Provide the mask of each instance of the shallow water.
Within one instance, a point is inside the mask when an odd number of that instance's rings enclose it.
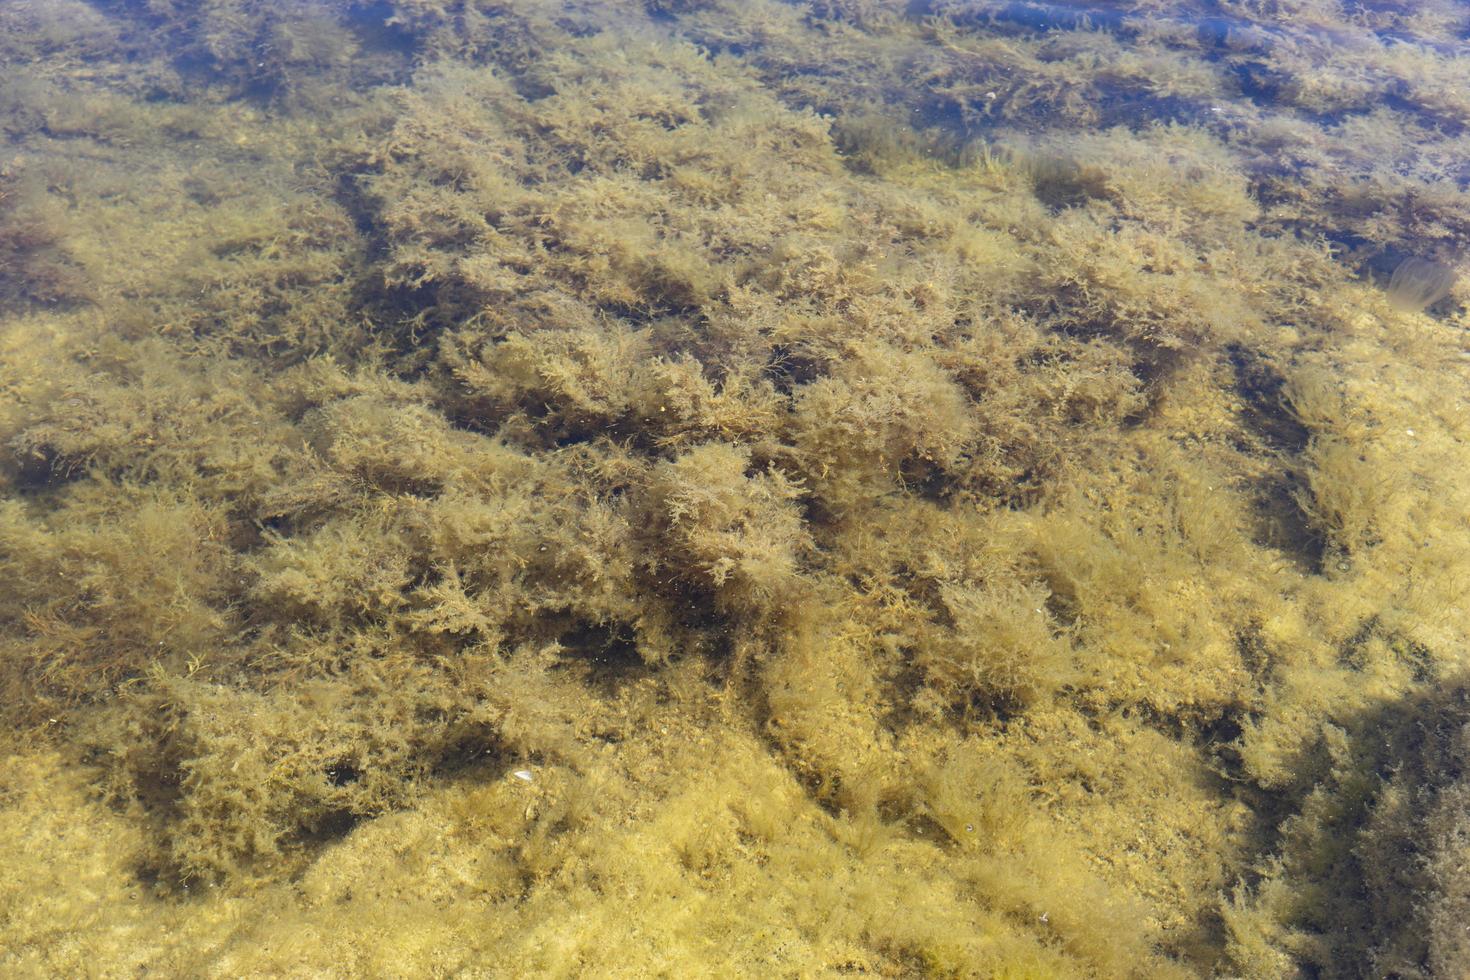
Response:
[[[1469,12],[1457,3],[888,3],[869,0],[114,2],[11,0],[0,11],[0,764],[0,972],[18,976],[489,976],[1460,977],[1470,972],[1464,936],[1470,553],[1470,348],[1461,250],[1470,222]]]

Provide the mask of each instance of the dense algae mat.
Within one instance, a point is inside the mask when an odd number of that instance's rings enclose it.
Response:
[[[1470,580],[1470,293],[1455,280],[1470,222],[1470,112],[1463,4],[1244,0],[1193,4],[674,0],[498,3],[487,0],[11,0],[0,6],[0,724],[0,971],[8,975],[1235,976],[1463,976],[1470,971],[1468,591]]]

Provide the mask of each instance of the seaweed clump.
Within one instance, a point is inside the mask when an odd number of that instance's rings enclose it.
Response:
[[[1443,689],[1370,711],[1326,732],[1320,747],[1321,778],[1302,802],[1300,810],[1284,823],[1280,848],[1260,866],[1253,887],[1237,889],[1224,913],[1233,958],[1253,976],[1281,969],[1295,960],[1339,976],[1365,968],[1389,976],[1456,976],[1467,968],[1462,922],[1455,924],[1467,898],[1463,866],[1466,825],[1464,690]],[[1296,903],[1293,897],[1307,890],[1322,897],[1316,903]]]
[[[1467,420],[1442,394],[1467,379],[1442,270],[1409,266],[1397,288],[1437,317],[1402,316],[1356,272],[1414,247],[1442,256],[1470,213],[1449,174],[1465,106],[1451,81],[1463,60],[1412,38],[1466,23],[1456,10],[1362,11],[1355,28],[1322,2],[1292,8],[1360,39],[1328,73],[1278,11],[1149,19],[1142,4],[1095,23],[1013,5],[834,3],[312,3],[288,14],[240,3],[14,6],[2,44],[38,81],[0,100],[17,156],[0,189],[0,577],[0,719],[6,727],[0,853],[22,869],[44,839],[94,873],[107,910],[4,878],[0,966],[74,974],[118,935],[114,961],[144,970],[277,972],[326,961],[360,973],[476,972],[490,960],[548,974],[587,972],[615,945],[634,971],[1139,976],[1455,969],[1461,950],[1425,897],[1462,898],[1459,709],[1453,701],[1465,646]],[[47,799],[100,827],[117,860],[60,838]],[[1364,159],[1407,135],[1436,147],[1413,165]],[[244,916],[280,941],[242,945]],[[1399,874],[1385,856],[1407,848],[1424,860]],[[76,942],[56,943],[45,921],[75,923]],[[1388,911],[1370,923],[1360,891]]]

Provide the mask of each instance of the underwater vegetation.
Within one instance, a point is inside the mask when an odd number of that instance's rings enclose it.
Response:
[[[1453,3],[889,3],[876,0],[316,0],[312,3],[19,0],[0,11],[0,244],[0,970],[18,975],[170,975],[1188,977],[1449,977],[1467,974],[1466,583],[1470,581],[1470,325],[1453,255],[1470,227],[1464,6]]]

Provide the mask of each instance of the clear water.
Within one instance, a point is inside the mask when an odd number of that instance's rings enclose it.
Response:
[[[645,2],[8,0],[0,12],[0,973],[18,976],[418,976],[1457,977],[1470,973],[1464,930],[1470,554],[1470,374],[1463,244],[1470,219],[1466,7],[1454,2],[1105,3],[651,0]]]

